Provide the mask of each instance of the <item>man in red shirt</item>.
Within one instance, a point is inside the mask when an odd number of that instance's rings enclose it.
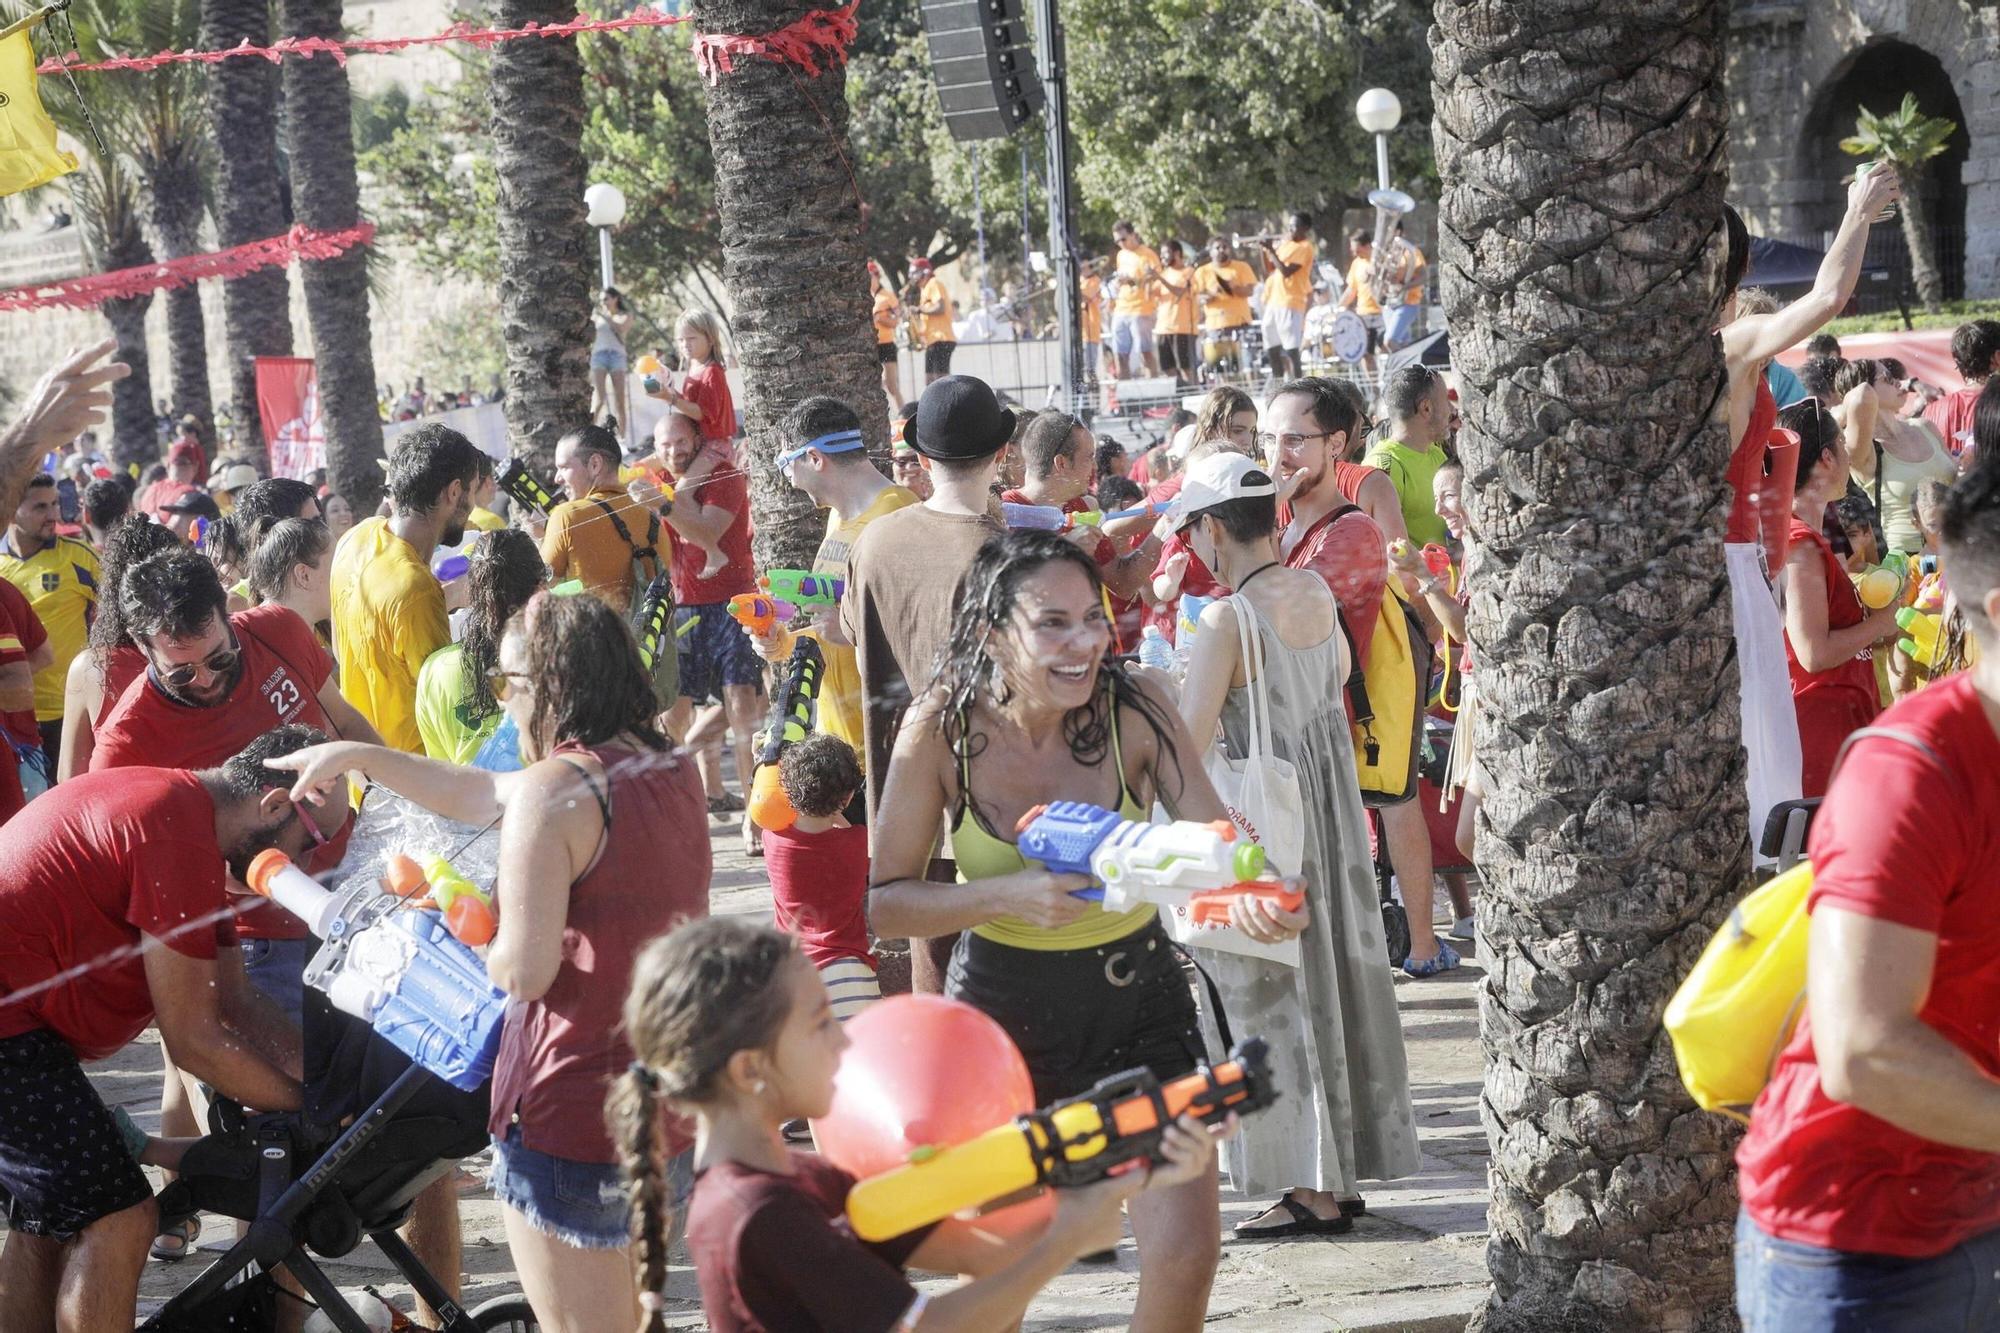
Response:
[[[1002,490],[1001,499],[1006,503],[1053,507],[1072,514],[1097,508],[1089,493],[1096,456],[1095,438],[1072,414],[1050,408],[1031,419],[1020,439],[1025,475],[1021,488]],[[1109,533],[1102,528],[1078,527],[1069,534],[1097,563],[1105,583],[1115,598],[1135,598],[1146,584],[1161,550],[1160,539],[1150,531],[1156,525],[1152,516],[1137,516],[1112,523]],[[1144,533],[1144,542],[1136,549],[1120,554],[1117,538]]]
[[[105,712],[97,730],[90,771],[140,766],[199,770],[218,763],[273,727],[298,723],[339,737],[379,743],[378,734],[339,692],[331,659],[308,624],[286,606],[264,605],[229,616],[225,591],[211,562],[189,549],[159,553],[130,568],[120,583],[120,612],[128,635],[147,660],[148,668]],[[237,927],[251,981],[294,1020],[301,1021],[303,969],[314,946],[305,925],[275,904],[260,901],[244,910]],[[339,863],[348,833],[344,795],[337,812],[315,809],[314,833],[327,828],[335,834],[316,848],[308,869],[325,870]]]
[[[1899,702],[1853,739],[1812,826],[1807,1008],[1758,1101],[1738,1155],[1741,1200],[1736,1251],[1738,1308],[1747,1331],[2000,1329],[1992,1272],[2000,1271],[2000,852],[2000,526],[2000,461],[1983,460],[1949,494],[1942,522],[1943,575],[1980,650],[1977,665]]]
[[[148,485],[140,495],[135,507],[159,522],[167,522],[165,506],[197,489],[196,479],[200,474],[200,446],[193,441],[182,441],[175,444],[168,453],[167,477]]]
[[[2000,367],[2000,321],[1981,319],[1962,324],[1954,332],[1951,345],[1954,365],[1965,382],[1964,387],[1938,397],[1925,408],[1923,415],[1937,430],[1946,449],[1954,456],[1962,454],[1971,444],[1975,404],[1986,383]]]
[[[30,800],[48,789],[51,778],[34,710],[34,674],[51,664],[55,658],[46,631],[24,594],[10,582],[0,578],[0,731],[5,744],[0,746],[0,825],[4,823]]]
[[[74,1329],[131,1328],[139,1278],[157,1221],[149,1185],[111,1112],[89,1082],[81,1063],[112,1056],[155,1020],[175,1063],[229,1097],[260,1110],[297,1110],[301,1103],[299,1032],[245,980],[236,948],[227,878],[268,847],[302,858],[311,839],[289,795],[289,777],[265,767],[269,760],[324,738],[307,727],[269,730],[220,767],[197,772],[148,768],[82,775],[65,785],[61,800],[38,801],[0,830],[0,1051],[0,1197],[11,1231],[0,1257],[0,1329]]]

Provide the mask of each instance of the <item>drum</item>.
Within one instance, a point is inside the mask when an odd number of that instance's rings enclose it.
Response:
[[[1332,321],[1332,344],[1334,355],[1344,362],[1351,364],[1361,362],[1368,352],[1368,330],[1363,318],[1352,310],[1342,310]]]

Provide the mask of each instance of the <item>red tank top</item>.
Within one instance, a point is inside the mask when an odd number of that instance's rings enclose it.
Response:
[[[1879,695],[1871,650],[1867,649],[1827,671],[1810,672],[1801,666],[1788,634],[1785,640],[1792,689],[1795,699],[1806,699],[1818,694],[1840,691],[1852,693],[1872,711],[1879,709]],[[1792,542],[1811,543],[1820,553],[1827,590],[1827,628],[1843,629],[1860,623],[1868,615],[1844,565],[1820,531],[1795,518],[1789,523],[1789,537]]]
[[[517,1124],[524,1146],[578,1162],[611,1163],[618,1159],[603,1119],[608,1085],[634,1058],[622,1029],[621,1012],[636,957],[653,938],[707,913],[712,862],[704,792],[692,759],[684,753],[564,745],[556,755],[590,753],[602,763],[609,780],[606,838],[596,862],[571,886],[562,943],[562,964],[550,989],[537,1001],[510,1004],[492,1084],[489,1131],[498,1138]],[[685,1123],[673,1118],[666,1130],[668,1156],[684,1150],[693,1139]]]
[[[1730,459],[1727,477],[1732,490],[1732,502],[1724,539],[1731,544],[1761,544],[1766,552],[1766,570],[1773,572],[1781,568],[1786,557],[1795,483],[1796,440],[1787,432],[1782,436],[1774,434],[1778,408],[1766,380],[1760,373],[1748,424]]]

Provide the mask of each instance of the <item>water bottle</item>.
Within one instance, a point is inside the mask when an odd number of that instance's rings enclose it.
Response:
[[[1176,621],[1176,631],[1173,649],[1175,675],[1184,676],[1202,613],[1215,598],[1184,593],[1179,600]]]
[[[1174,664],[1174,652],[1159,627],[1148,623],[1143,630],[1138,652],[1139,661],[1142,666],[1171,672]]]

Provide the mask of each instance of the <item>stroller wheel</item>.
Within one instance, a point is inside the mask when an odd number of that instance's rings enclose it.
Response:
[[[1400,968],[1409,955],[1411,946],[1411,937],[1407,914],[1400,903],[1391,900],[1382,902],[1381,909],[1387,945],[1388,959],[1391,968]]]
[[[540,1326],[526,1296],[517,1295],[496,1298],[483,1304],[469,1314],[475,1325],[483,1333],[539,1333]]]

